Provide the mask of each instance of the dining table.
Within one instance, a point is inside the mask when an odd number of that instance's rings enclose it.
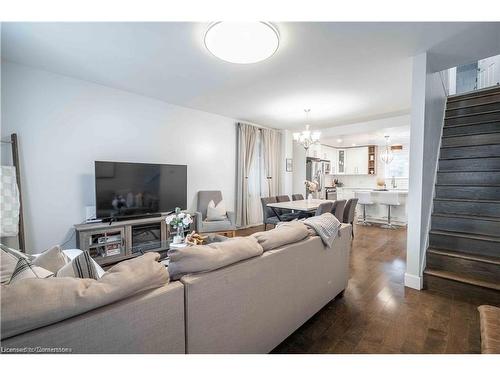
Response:
[[[303,200],[287,201],[283,202],[269,203],[268,202],[267,207],[271,208],[276,215],[280,221],[284,221],[280,214],[280,210],[290,210],[296,212],[302,212],[311,214],[314,214],[319,205],[326,202],[334,202],[333,200],[319,199],[305,199]]]

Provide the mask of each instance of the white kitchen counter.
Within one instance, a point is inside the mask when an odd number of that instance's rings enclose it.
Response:
[[[379,203],[379,201],[383,194],[394,193],[399,193],[400,206],[392,206],[391,211],[391,221],[395,224],[406,225],[407,221],[407,212],[406,205],[408,190],[406,189],[388,189],[387,191],[379,190],[374,190],[373,188],[344,186],[345,187],[337,187],[337,199],[350,199],[355,197],[355,191],[370,191],[372,194],[372,200],[374,204],[366,206],[366,213],[367,221],[379,223],[386,222],[387,220],[387,205]],[[356,213],[359,221],[362,217],[362,205],[357,204]]]

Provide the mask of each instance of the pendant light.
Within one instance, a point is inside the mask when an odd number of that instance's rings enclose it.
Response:
[[[304,111],[306,115],[306,123],[304,131],[300,132],[293,133],[293,138],[297,143],[302,145],[306,151],[313,144],[319,144],[320,135],[321,133],[317,131],[313,132],[310,131],[309,119],[310,109],[305,109]]]
[[[386,164],[390,164],[393,161],[394,157],[393,153],[389,144],[389,140],[390,138],[387,134],[385,137],[385,144],[386,142],[385,148],[381,153],[380,157],[382,161]]]

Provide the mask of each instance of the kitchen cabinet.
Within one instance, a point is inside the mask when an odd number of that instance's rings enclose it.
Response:
[[[345,174],[352,175],[356,175],[360,174],[364,175],[368,174],[368,147],[355,147],[346,149]]]
[[[331,166],[330,168],[331,174],[336,174],[338,170],[338,163],[337,150],[329,147],[329,153]]]
[[[337,169],[336,173],[339,174],[345,174],[346,172],[346,150],[344,149],[337,149],[336,154]]]
[[[330,162],[330,174],[333,174],[337,170],[336,165],[336,149],[332,147],[323,145],[322,144],[320,157],[322,160],[326,160]]]
[[[307,157],[320,158],[321,158],[321,151],[322,147],[321,144],[312,144],[314,145],[310,145],[309,149],[307,151]]]
[[[369,175],[369,146],[347,148],[343,149],[336,148],[326,145],[316,144],[310,146],[307,152],[307,156],[324,160],[330,161],[330,174],[347,175]]]

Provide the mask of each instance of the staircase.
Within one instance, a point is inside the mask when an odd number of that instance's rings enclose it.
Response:
[[[473,300],[474,302],[500,305],[500,87],[495,87],[461,95],[449,96],[447,103],[435,190],[434,206],[431,223],[424,276],[424,285],[429,289],[452,294],[459,299]]]

